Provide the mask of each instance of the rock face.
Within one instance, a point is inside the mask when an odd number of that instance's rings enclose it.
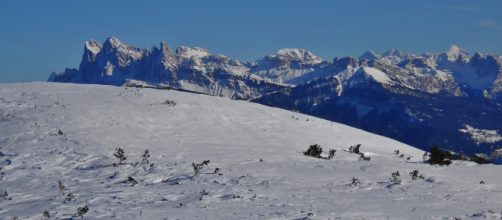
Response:
[[[251,99],[262,104],[294,110],[350,125],[399,140],[425,150],[434,145],[468,153],[488,152],[502,145],[502,141],[492,142],[474,141],[467,133],[458,131],[468,126],[476,129],[502,132],[502,60],[500,56],[476,53],[470,57],[468,52],[456,46],[443,53],[409,54],[393,49],[381,54],[367,51],[358,59],[347,57],[326,61],[304,49],[282,49],[253,62],[244,62],[221,55],[213,54],[202,48],[179,47],[173,52],[165,42],[149,50],[128,45],[113,37],[106,40],[102,45],[94,41],[86,41],[81,63],[78,69],[67,69],[61,73],[53,73],[48,81],[59,82],[87,83],[117,85],[148,84],[236,99]]]

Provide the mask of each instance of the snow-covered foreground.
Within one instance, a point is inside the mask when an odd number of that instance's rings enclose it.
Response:
[[[70,218],[77,212],[77,208],[86,205],[90,208],[83,218],[97,219],[303,219],[380,219],[389,217],[395,219],[500,218],[502,209],[502,167],[494,165],[479,165],[469,162],[457,162],[445,167],[431,166],[421,162],[423,152],[393,140],[335,123],[299,114],[246,102],[195,94],[172,91],[104,86],[45,83],[0,84],[0,160],[2,168],[0,191],[8,193],[0,199],[0,218],[41,219],[46,209],[52,218]],[[337,149],[335,159],[329,160],[306,157],[301,153],[312,144],[320,144],[326,151],[331,148]],[[343,150],[354,144],[362,144],[361,149],[372,160],[359,162],[357,155]],[[127,158],[124,165],[113,166],[117,161],[113,155],[117,147],[124,148]],[[210,159],[209,164],[195,177],[191,163],[198,163]],[[148,148],[152,165],[130,165],[141,161],[141,155]],[[390,182],[391,172],[400,171],[401,185]],[[416,168],[426,178],[413,180],[408,173]],[[74,200],[64,201],[69,193],[76,195]],[[57,181],[62,182],[66,189],[61,193]],[[401,158],[393,154],[396,149],[405,155]],[[161,104],[167,100],[174,100],[176,105]],[[354,176],[361,184],[350,185]],[[133,186],[128,177],[134,178],[138,183]]]

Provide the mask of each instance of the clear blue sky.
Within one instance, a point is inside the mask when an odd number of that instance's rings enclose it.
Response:
[[[109,36],[115,36],[127,43],[148,48],[164,40],[173,48],[183,45],[204,47],[213,52],[244,60],[254,60],[284,47],[305,48],[327,60],[337,56],[357,56],[369,48],[380,53],[392,47],[415,53],[445,51],[452,43],[472,51],[502,54],[502,1],[422,0],[411,1],[397,0],[376,1],[372,0],[359,1],[355,0],[340,1],[330,0],[255,0],[251,1],[221,0],[206,1],[184,0],[177,1],[119,0],[1,0],[0,5],[0,82],[45,81],[52,71],[60,71],[67,67],[77,67],[80,61],[85,40],[94,39],[102,42]]]

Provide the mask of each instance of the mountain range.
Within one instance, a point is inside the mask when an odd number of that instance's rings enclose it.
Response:
[[[445,52],[416,55],[393,49],[381,54],[369,50],[357,58],[347,57],[335,58],[331,61],[324,60],[307,50],[286,48],[252,62],[241,61],[222,55],[213,54],[202,48],[179,47],[174,51],[164,42],[147,50],[126,44],[111,36],[102,44],[92,40],[85,42],[84,53],[79,68],[51,74],[48,81],[57,82],[157,87],[188,91],[223,97],[248,100],[266,105],[300,112],[338,122],[392,138],[425,150],[435,145],[458,152],[469,154],[481,153],[490,154],[502,147],[502,138],[499,134],[502,128],[502,57],[498,55],[477,53],[471,54],[455,45]]]

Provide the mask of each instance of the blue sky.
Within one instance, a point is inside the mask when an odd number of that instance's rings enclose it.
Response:
[[[413,1],[393,0],[380,1],[372,0],[337,1],[333,0],[264,0],[242,1],[226,0],[202,1],[188,0],[178,1],[78,0],[1,0],[0,5],[0,82],[45,81],[52,71],[61,71],[66,67],[78,67],[81,58],[84,40],[93,39],[103,42],[108,36],[115,36],[127,43],[148,48],[164,40],[173,48],[182,45],[204,47],[215,53],[222,54],[243,60],[254,60],[284,47],[305,48],[327,60],[339,56],[357,56],[369,48],[380,53],[392,47],[415,53],[444,51],[453,43],[471,51],[502,54],[502,1],[422,0]]]

